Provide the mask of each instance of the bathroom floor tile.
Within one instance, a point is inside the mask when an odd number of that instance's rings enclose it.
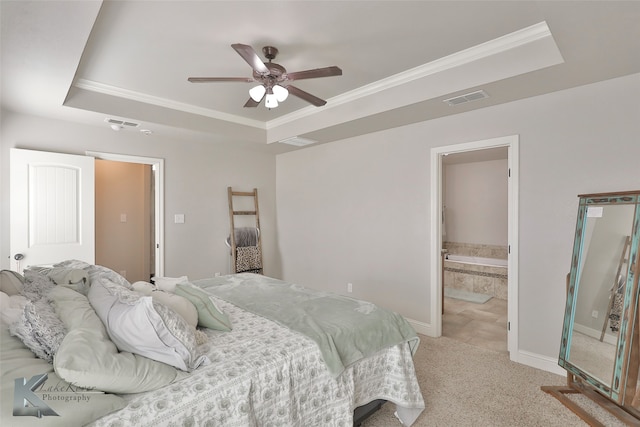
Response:
[[[442,335],[473,345],[496,351],[507,352],[507,301],[494,298],[484,304],[477,304],[445,297],[442,327]]]

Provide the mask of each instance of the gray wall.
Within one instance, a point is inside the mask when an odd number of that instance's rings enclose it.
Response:
[[[2,200],[0,215],[0,258],[3,268],[8,265],[8,147],[17,147],[82,154],[87,150],[165,158],[165,205],[166,274],[199,278],[226,271],[228,258],[223,241],[229,232],[226,187],[259,188],[267,275],[345,294],[347,281],[353,283],[353,295],[378,303],[417,321],[429,323],[430,231],[430,148],[511,135],[520,134],[519,251],[519,350],[557,359],[564,310],[565,278],[569,268],[577,208],[577,194],[640,188],[640,143],[640,74],[631,76],[480,110],[277,155],[214,143],[198,143],[132,134],[3,112],[0,155]],[[186,224],[172,224],[174,213],[185,213]]]
[[[462,243],[507,246],[508,242],[508,161],[504,160],[498,160],[444,165],[443,192],[443,202],[446,207],[445,212],[445,224],[446,234],[442,241]]]
[[[565,304],[565,277],[569,270],[579,193],[640,189],[640,107],[640,74],[630,76],[524,100],[278,155],[277,176],[278,243],[283,262],[283,279],[345,294],[347,282],[353,283],[353,295],[391,308],[414,320],[428,324],[430,319],[430,148],[517,134],[520,136],[519,239],[519,351],[557,360]]]
[[[108,126],[96,127],[11,113],[3,111],[2,115],[0,159],[0,187],[2,191],[2,209],[0,213],[0,264],[4,269],[9,267],[9,221],[8,217],[9,195],[9,147],[78,154],[93,151],[160,158],[164,158],[165,174],[165,225],[165,276],[188,275],[190,279],[209,277],[219,272],[228,273],[228,250],[224,242],[229,232],[227,189],[228,185],[243,190],[258,188],[259,196],[265,268],[266,273],[276,277],[280,276],[279,257],[276,252],[275,211],[275,156],[271,153],[232,147],[228,144],[169,139],[155,134],[148,137],[134,131],[113,132]],[[174,224],[173,220],[176,213],[185,214],[185,224]]]

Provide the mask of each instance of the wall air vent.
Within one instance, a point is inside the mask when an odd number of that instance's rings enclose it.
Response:
[[[303,146],[309,145],[318,142],[315,140],[313,140],[296,136],[288,138],[279,141],[277,142],[287,144],[300,147]]]
[[[443,100],[443,102],[447,103],[448,105],[453,106],[472,101],[488,98],[490,96],[482,90],[478,90],[470,93]]]
[[[113,125],[130,128],[135,128],[141,125],[138,123],[116,119],[110,118],[106,118],[105,121],[110,124]]]

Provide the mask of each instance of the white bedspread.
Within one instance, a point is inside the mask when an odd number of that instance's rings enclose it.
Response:
[[[233,324],[233,332],[205,331],[211,340],[204,345],[212,364],[200,368],[164,388],[148,393],[123,396],[128,402],[128,407],[95,421],[91,426],[239,426],[353,426],[353,409],[376,399],[385,399],[397,404],[399,416],[405,425],[411,425],[424,408],[424,403],[415,374],[411,353],[408,344],[398,345],[348,367],[336,380],[329,374],[316,344],[308,338],[221,300],[215,300],[229,316]]]

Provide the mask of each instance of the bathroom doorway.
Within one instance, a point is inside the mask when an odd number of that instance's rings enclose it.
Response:
[[[508,279],[507,269],[508,245],[508,147],[497,147],[443,155],[442,162],[442,204],[443,276],[442,280],[444,296],[443,305],[442,335],[462,342],[496,351],[507,352],[507,315]]]
[[[431,229],[432,233],[431,318],[435,337],[443,334],[443,311],[449,311],[447,321],[451,320],[454,324],[446,323],[447,330],[470,336],[481,332],[455,329],[471,318],[475,321],[467,326],[476,325],[483,330],[482,334],[500,334],[499,329],[489,323],[494,322],[502,323],[507,330],[501,333],[506,336],[506,349],[513,361],[517,355],[517,241],[518,135],[498,138],[431,149],[432,207]],[[446,167],[451,164],[475,163],[470,160],[490,162],[495,160],[504,168],[505,180],[501,185],[506,185],[507,198],[506,202],[506,230],[493,232],[507,233],[505,237],[499,237],[488,244],[475,245],[456,242],[460,237],[450,236],[452,242],[446,242],[447,220],[455,222],[453,217],[447,217],[446,200]],[[482,309],[465,300],[469,295],[459,296],[460,292],[453,292],[455,299],[445,296],[444,284],[445,276],[448,280],[456,276],[460,290],[474,293],[472,282],[475,278],[484,294],[493,293]],[[474,255],[474,259],[458,260],[451,264],[445,258],[442,251],[446,244],[460,255]],[[476,258],[505,258],[507,267],[485,265],[489,260]],[[464,209],[484,209],[477,202]],[[475,162],[479,166],[486,167],[494,165]],[[462,206],[470,201],[462,199]],[[483,319],[490,324],[483,326]],[[466,317],[460,314],[467,310]]]

